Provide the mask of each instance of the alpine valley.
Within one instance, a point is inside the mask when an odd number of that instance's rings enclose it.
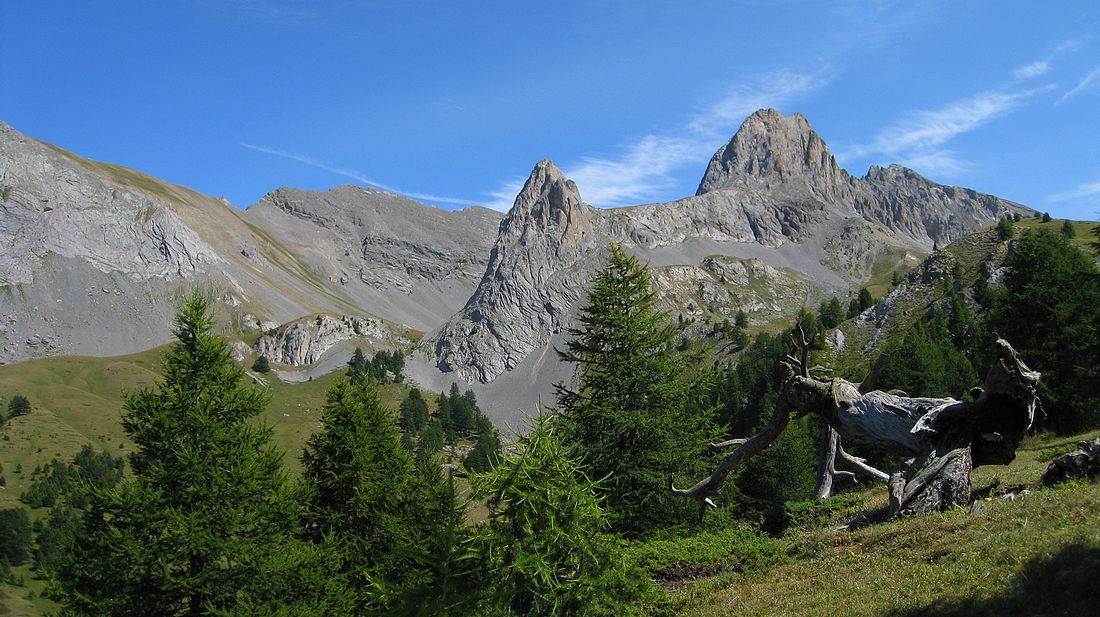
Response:
[[[280,187],[245,209],[124,167],[89,160],[0,125],[0,364],[59,355],[115,356],[166,344],[178,301],[197,286],[217,300],[221,321],[242,363],[264,354],[283,381],[303,381],[343,367],[355,347],[409,351],[406,373],[423,388],[439,391],[456,382],[476,393],[481,406],[499,427],[514,427],[541,400],[551,404],[552,384],[570,377],[556,355],[593,274],[604,262],[608,245],[617,244],[650,265],[660,300],[692,337],[743,311],[754,329],[781,324],[800,309],[837,295],[844,300],[865,284],[915,267],[932,251],[1014,213],[1033,214],[1022,205],[964,188],[940,185],[900,166],[874,167],[858,178],[841,168],[805,117],[764,109],[752,114],[710,160],[695,195],[669,202],[601,210],[584,202],[581,189],[550,161],[538,161],[508,214],[476,206],[452,212],[376,189],[343,184],[323,193]]]

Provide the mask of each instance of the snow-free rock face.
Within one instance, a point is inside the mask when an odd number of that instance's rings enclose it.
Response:
[[[815,193],[832,200],[845,198],[851,194],[853,180],[837,163],[824,142],[800,113],[787,117],[773,109],[762,109],[749,116],[731,140],[714,154],[695,194],[700,195],[722,188],[775,188],[795,180],[806,183]]]
[[[322,192],[283,188],[270,193],[246,210],[244,218],[286,247],[330,284],[339,286],[376,314],[426,330],[438,326],[466,301],[485,269],[502,216],[499,212],[478,207],[447,211],[376,189],[344,185]]]
[[[892,165],[886,168],[872,166],[864,178],[855,178],[839,167],[824,142],[801,113],[786,117],[773,109],[763,109],[752,114],[728,143],[718,150],[712,158],[698,188],[697,196],[724,189],[762,188],[772,190],[793,185],[803,185],[814,195],[830,203],[853,209],[864,219],[877,223],[892,232],[906,236],[928,248],[935,243],[944,245],[1009,213],[1028,211],[1020,205],[968,189],[937,184],[904,167]]]
[[[381,320],[349,316],[318,315],[297,320],[259,338],[253,346],[257,355],[267,357],[269,361],[297,367],[316,363],[329,350],[341,342],[354,339],[365,339],[374,348],[403,348],[411,342],[397,334]]]
[[[462,310],[425,341],[439,368],[467,380],[486,382],[520,365],[533,350],[544,350],[568,328],[593,272],[602,265],[608,244],[619,244],[654,267],[658,288],[668,308],[690,318],[700,303],[720,303],[713,312],[720,316],[742,308],[759,320],[771,320],[866,281],[876,264],[883,260],[914,260],[938,242],[945,243],[1024,207],[970,190],[939,186],[903,168],[875,169],[864,179],[854,178],[838,166],[827,147],[802,115],[784,116],[773,110],[760,110],[748,118],[735,136],[713,156],[695,196],[666,203],[602,210],[584,204],[577,186],[546,160],[536,166],[504,222],[479,287]],[[754,290],[738,290],[734,282],[713,271],[719,257],[762,274]]]
[[[119,167],[85,161],[27,138],[0,121],[0,209],[0,237],[7,241],[0,255],[0,285],[30,284],[42,260],[51,256],[81,259],[102,273],[117,272],[138,277],[174,277],[192,278],[207,266],[221,261],[216,251],[188,226],[166,202],[179,201],[184,191],[149,183],[150,191],[136,190],[124,183],[109,182],[108,178],[115,176],[140,182],[145,179],[137,172]]]
[[[197,288],[209,293],[222,321],[238,331],[263,326],[265,330],[308,314],[331,313],[377,317],[422,330],[434,329],[464,305],[484,270],[502,214],[477,206],[452,213],[381,191],[343,185],[325,193],[279,189],[244,213],[231,204],[118,165],[93,161],[26,136],[0,122],[0,363],[67,353],[114,355],[144,350],[171,340],[171,323],[179,299]]]
[[[551,161],[541,161],[535,167],[504,221],[480,284],[460,313],[450,320],[434,338],[434,349],[439,367],[445,371],[457,371],[464,379],[486,381],[515,366],[530,352],[560,330],[563,316],[576,302],[590,266],[590,256],[603,248],[607,237],[605,221],[607,213],[584,203],[576,186]]]

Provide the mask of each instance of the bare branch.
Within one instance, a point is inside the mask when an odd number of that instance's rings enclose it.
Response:
[[[845,462],[853,467],[858,471],[863,473],[870,477],[883,482],[888,482],[890,477],[889,474],[875,468],[866,463],[866,460],[849,454],[843,449],[842,445],[838,444],[837,455]]]
[[[719,452],[727,448],[744,444],[748,440],[745,438],[739,438],[737,439],[732,439],[717,443],[709,443],[708,446],[711,452]]]
[[[672,476],[669,480],[669,488],[673,494],[692,498],[700,502],[700,513],[708,499],[719,491],[727,476],[735,469],[749,459],[769,447],[781,434],[789,422],[791,415],[786,405],[777,405],[776,411],[768,425],[756,435],[748,439],[724,458],[711,475],[699,482],[689,489],[675,489]]]

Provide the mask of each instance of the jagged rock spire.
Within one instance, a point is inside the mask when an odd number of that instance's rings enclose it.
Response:
[[[773,109],[761,109],[749,116],[729,142],[714,154],[695,194],[700,195],[713,190],[734,186],[753,188],[770,188],[793,181],[804,181],[814,191],[826,197],[834,198],[849,192],[852,178],[838,166],[825,143],[800,112],[787,117]]]

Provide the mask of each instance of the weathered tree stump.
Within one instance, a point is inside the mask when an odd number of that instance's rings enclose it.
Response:
[[[1100,437],[1095,440],[1079,442],[1075,451],[1054,457],[1042,477],[1042,483],[1049,486],[1073,479],[1095,479],[1100,477]]]

